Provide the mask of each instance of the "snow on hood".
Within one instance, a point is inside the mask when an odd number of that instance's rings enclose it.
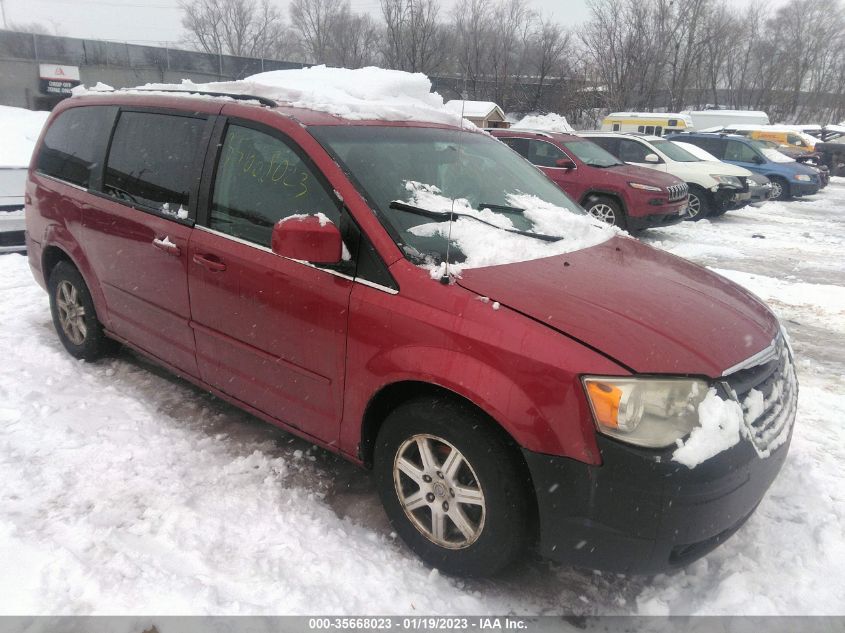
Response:
[[[538,130],[552,132],[574,132],[574,130],[568,123],[567,119],[563,116],[554,113],[550,113],[545,115],[530,115],[525,117],[513,126],[513,128]]]
[[[8,167],[23,168],[28,167],[36,143],[42,129],[50,113],[45,111],[32,111],[21,108],[5,106],[0,106],[0,150],[0,168]]]
[[[795,160],[775,149],[769,148],[761,148],[760,150],[766,158],[773,162],[780,163],[789,163],[796,162]]]
[[[287,105],[315,110],[354,120],[384,120],[432,122],[459,126],[463,123],[461,117],[446,110],[443,99],[437,92],[431,92],[431,82],[427,75],[372,67],[356,69],[334,68],[321,65],[308,68],[264,72],[236,81],[197,83],[183,79],[180,84],[150,83],[131,90],[138,91],[206,91],[267,98]],[[471,123],[467,122],[463,126],[475,128]],[[74,94],[85,94],[81,89]]]
[[[448,215],[451,211],[483,220],[493,227],[469,218],[460,218],[452,222],[437,222],[421,224],[409,230],[416,235],[429,237],[438,235],[447,240],[449,235],[467,259],[459,265],[450,265],[451,273],[460,274],[461,270],[532,260],[571,252],[597,245],[622,232],[618,229],[597,221],[585,214],[579,214],[544,201],[533,195],[518,193],[507,194],[507,205],[524,210],[522,215],[534,225],[530,232],[550,236],[562,237],[559,241],[551,242],[508,232],[517,228],[508,216],[485,208],[481,210],[474,209],[468,200],[461,198],[453,200],[443,195],[436,186],[410,181],[405,184],[411,198],[405,203],[431,211]],[[440,267],[432,269],[433,275],[438,274]]]

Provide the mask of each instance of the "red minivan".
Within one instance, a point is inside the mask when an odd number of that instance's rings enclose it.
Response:
[[[34,154],[26,189],[27,254],[36,279],[47,289],[57,334],[71,356],[93,362],[120,342],[223,399],[372,470],[387,514],[397,533],[426,563],[452,574],[494,574],[534,545],[543,555],[569,564],[627,572],[655,572],[685,565],[721,543],[751,515],[786,459],[796,408],[797,386],[790,347],[774,314],[754,296],[715,273],[643,244],[589,216],[531,164],[485,133],[439,122],[356,120],[248,96],[117,92],[67,98],[52,113]]]
[[[688,187],[685,182],[669,174],[624,163],[593,142],[572,134],[514,129],[490,129],[490,133],[535,165],[592,215],[610,224],[635,232],[652,227],[660,227],[678,223],[686,217],[688,200]]]

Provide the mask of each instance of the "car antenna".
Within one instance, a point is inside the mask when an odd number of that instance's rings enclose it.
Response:
[[[454,219],[454,212],[456,199],[453,195],[452,199],[447,239],[447,244],[445,262],[443,273],[440,279],[440,283],[444,285],[448,285],[450,280],[449,271],[450,252],[452,227]],[[467,95],[466,90],[466,79],[464,76],[464,89],[461,95],[461,110],[460,127],[458,143],[458,160],[460,176],[463,176],[463,152],[464,118],[466,99]]]

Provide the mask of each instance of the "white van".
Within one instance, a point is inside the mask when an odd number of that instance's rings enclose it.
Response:
[[[661,136],[665,134],[691,131],[694,129],[690,118],[684,115],[675,113],[659,113],[647,112],[643,113],[629,112],[616,112],[608,115],[602,122],[601,130],[611,132],[631,132],[656,136]]]
[[[770,121],[767,113],[760,111],[730,110],[723,110],[716,109],[712,110],[692,111],[685,111],[681,113],[690,118],[695,130],[699,131],[709,128],[719,126],[726,127],[743,124],[760,125],[769,125]]]

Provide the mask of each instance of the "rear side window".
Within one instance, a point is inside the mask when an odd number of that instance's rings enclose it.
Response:
[[[191,193],[196,182],[198,171],[195,166],[206,122],[200,118],[145,112],[121,112],[112,141],[104,178],[104,192],[128,203],[141,205],[164,215],[186,217]]]
[[[503,138],[502,141],[515,151],[525,158],[528,158],[528,139],[520,138]]]
[[[529,140],[529,152],[528,159],[535,165],[543,167],[557,167],[557,161],[561,159],[568,159],[568,156],[558,148],[550,143],[545,141]]]
[[[116,109],[110,106],[86,106],[72,108],[61,113],[48,129],[38,155],[36,169],[40,172],[87,189],[91,184],[92,174],[101,164]]]
[[[620,139],[619,150],[618,156],[623,162],[642,163],[646,162],[645,158],[647,154],[651,153],[647,147],[636,141],[625,139]]]
[[[700,138],[691,138],[689,139],[684,139],[685,141],[693,144],[703,149],[714,156],[720,159],[724,158],[724,149],[725,145],[724,141],[720,139]]]
[[[734,140],[728,140],[725,152],[725,160],[732,161],[749,163],[754,161],[757,155],[755,151],[746,143]]]
[[[280,220],[298,214],[324,214],[337,225],[339,218],[338,204],[318,179],[314,171],[289,144],[279,138],[254,129],[230,124],[227,129],[216,173],[209,222],[209,228],[270,248],[273,225]]]

